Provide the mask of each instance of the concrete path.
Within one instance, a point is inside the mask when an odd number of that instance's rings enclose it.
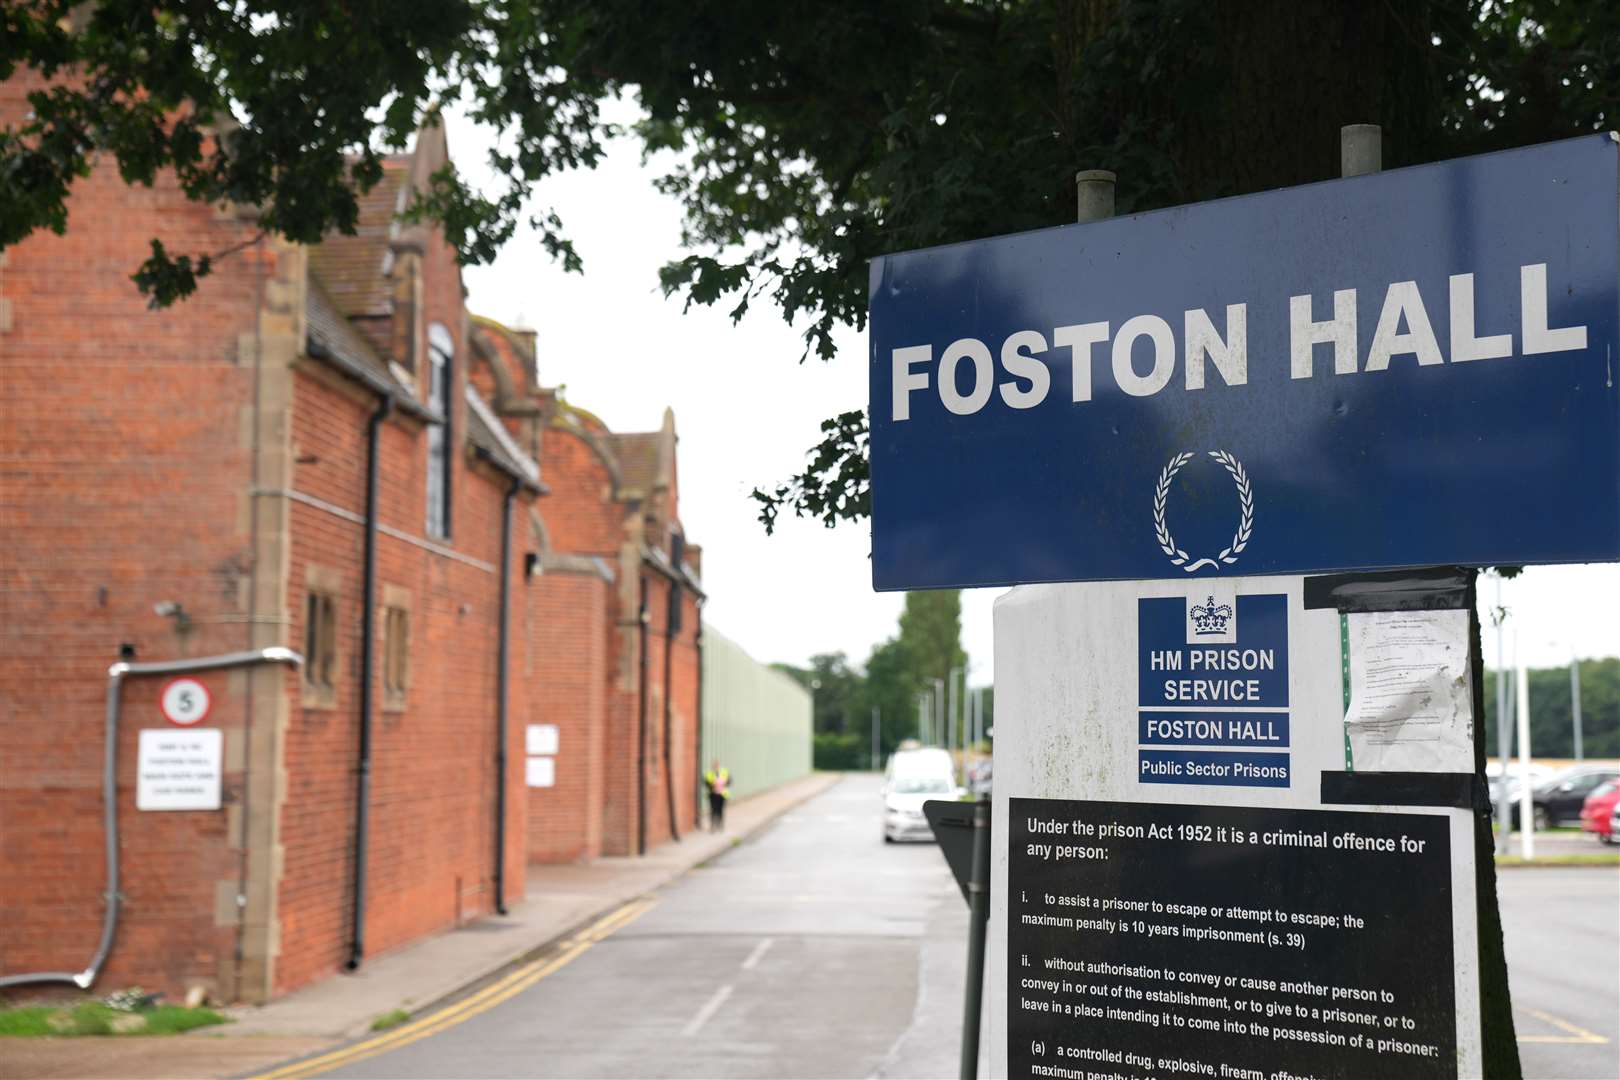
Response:
[[[252,1074],[290,1056],[304,1056],[328,1044],[327,1040],[310,1037],[269,1036],[242,1038],[157,1037],[125,1036],[121,1037],[35,1038],[0,1038],[0,1077],[4,1080],[197,1080]]]

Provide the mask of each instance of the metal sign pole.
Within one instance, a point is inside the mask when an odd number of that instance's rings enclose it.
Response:
[[[1505,612],[1502,601],[1502,578],[1499,572],[1495,575],[1497,668],[1496,674],[1498,763],[1500,768],[1496,809],[1498,822],[1496,851],[1505,854],[1509,849],[1511,830],[1511,808],[1508,801],[1509,762],[1512,751],[1512,723],[1507,670],[1504,657],[1505,627]]]
[[[982,1010],[983,975],[988,917],[990,850],[990,802],[982,797],[974,806],[971,874],[967,886],[969,898],[970,916],[962,1045],[959,1071],[961,1080],[976,1080],[979,1051],[980,1021]]]

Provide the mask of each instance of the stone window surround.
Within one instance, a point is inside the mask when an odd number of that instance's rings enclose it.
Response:
[[[330,683],[321,681],[322,657],[315,655],[306,656],[304,676],[301,680],[301,704],[305,709],[335,710],[337,706],[337,688],[343,668],[343,659],[339,646],[340,634],[336,632],[340,620],[337,616],[341,598],[342,575],[332,568],[310,563],[305,566],[305,599],[302,609],[305,614],[304,642],[307,650],[311,641],[317,641],[317,647],[328,648]],[[313,597],[323,597],[331,601],[332,619],[327,628],[329,637],[324,641],[311,637],[311,628],[308,624],[309,600]]]
[[[384,583],[382,593],[382,609],[379,615],[378,624],[382,638],[379,651],[382,662],[379,674],[382,685],[382,711],[389,713],[400,713],[406,710],[411,679],[410,646],[412,615],[412,594],[402,587]],[[404,631],[404,641],[394,640],[395,620],[389,617],[397,612]],[[395,679],[396,671],[398,675],[397,685]]]

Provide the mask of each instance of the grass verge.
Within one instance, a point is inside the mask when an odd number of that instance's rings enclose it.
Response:
[[[396,1008],[377,1017],[370,1026],[372,1031],[377,1032],[385,1031],[400,1025],[409,1020],[411,1016],[409,1012],[401,1008]]]
[[[171,1005],[159,1005],[131,1012],[114,1009],[99,1003],[86,1003],[71,1007],[30,1006],[0,1010],[0,1037],[136,1035],[161,1035],[176,1034],[197,1028],[225,1023],[226,1018],[215,1010]]]
[[[1535,858],[1527,861],[1517,855],[1500,855],[1496,857],[1496,866],[1507,867],[1612,866],[1620,867],[1620,851],[1585,853],[1553,855]]]

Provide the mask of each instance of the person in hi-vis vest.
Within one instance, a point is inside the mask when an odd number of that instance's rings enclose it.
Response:
[[[710,769],[703,775],[708,794],[710,813],[710,832],[723,831],[724,813],[726,802],[730,794],[730,773],[723,765],[715,758]]]

